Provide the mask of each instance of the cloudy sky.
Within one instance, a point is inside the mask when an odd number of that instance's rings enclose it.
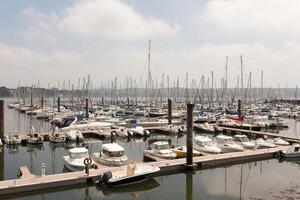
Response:
[[[45,0],[41,1],[31,0],[2,0],[0,8],[0,86],[17,87],[19,80],[22,85],[29,85],[38,81],[44,86],[51,85],[57,85],[59,81],[70,80],[75,83],[79,77],[86,77],[89,73],[96,84],[110,80],[117,76],[120,80],[128,76],[132,76],[139,80],[146,79],[147,63],[148,39],[152,40],[152,50],[151,67],[153,75],[160,78],[164,72],[172,81],[179,77],[182,83],[187,71],[191,79],[200,80],[201,75],[208,77],[213,69],[216,81],[220,82],[225,73],[225,58],[229,57],[228,69],[229,79],[229,86],[235,86],[240,72],[240,55],[243,55],[245,80],[251,71],[253,85],[259,85],[260,71],[264,70],[265,86],[280,87],[295,87],[298,83],[300,71],[300,25],[298,21],[300,17],[300,0],[294,0],[184,0]]]

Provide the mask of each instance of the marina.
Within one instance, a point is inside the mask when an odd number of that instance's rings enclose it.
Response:
[[[139,0],[97,0],[19,1],[2,0],[0,12],[0,199],[29,200],[130,200],[134,199],[143,200],[293,200],[300,199],[300,126],[299,69],[300,30],[297,26],[300,8],[300,4],[294,0],[287,2],[283,0],[264,1],[254,0],[183,1]]]

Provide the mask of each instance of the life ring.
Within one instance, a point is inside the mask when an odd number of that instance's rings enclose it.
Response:
[[[84,159],[84,163],[87,167],[87,165],[91,165],[92,163],[92,159],[89,157]]]

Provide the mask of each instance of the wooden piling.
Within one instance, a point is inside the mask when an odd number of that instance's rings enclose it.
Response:
[[[58,97],[57,102],[57,109],[59,113],[60,111],[60,97]]]
[[[186,166],[188,170],[193,169],[193,112],[194,104],[188,103],[187,106],[187,130],[186,143],[187,149]]]
[[[85,108],[86,116],[87,120],[89,117],[89,100],[90,99],[86,98],[86,104]]]
[[[238,110],[237,110],[239,118],[242,114],[241,111],[241,101],[242,100],[238,99]]]
[[[186,175],[186,200],[192,200],[193,198],[193,175],[192,173],[194,172],[187,172]]]
[[[41,108],[43,108],[44,104],[44,99],[45,98],[41,97]]]
[[[0,137],[3,141],[4,137],[4,100],[0,100]]]
[[[129,109],[130,107],[130,100],[131,99],[127,98],[127,105]]]
[[[104,105],[104,97],[102,97],[102,105]]]
[[[172,100],[170,99],[168,99],[168,123],[169,125],[172,124]]]

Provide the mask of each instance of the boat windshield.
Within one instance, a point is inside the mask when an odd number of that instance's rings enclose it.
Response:
[[[103,153],[111,157],[119,157],[124,155],[124,151],[108,151],[104,149],[103,148]]]
[[[170,149],[170,146],[167,144],[161,144],[163,145],[159,145],[158,148],[160,150]]]
[[[203,141],[203,144],[206,146],[213,146],[213,145],[212,141]]]
[[[240,138],[236,138],[235,141],[245,142],[249,142],[249,139],[246,137],[238,137]]]
[[[224,141],[224,143],[228,144],[232,144],[233,142],[232,138],[225,138]]]
[[[84,158],[89,157],[88,153],[86,152],[82,153],[71,153],[70,156],[71,158],[76,159],[80,159]]]

